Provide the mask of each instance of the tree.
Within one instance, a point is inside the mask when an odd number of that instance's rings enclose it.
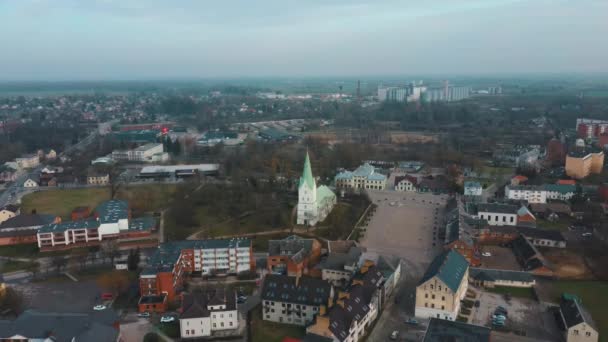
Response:
[[[32,273],[32,278],[36,279],[40,272],[40,263],[37,261],[32,261],[28,266],[26,270]]]
[[[4,311],[8,310],[13,312],[17,314],[21,313],[23,308],[24,302],[22,294],[13,288],[11,287],[6,287],[4,291],[0,297],[0,311]]]
[[[87,259],[88,254],[86,249],[79,248],[73,249],[72,249],[70,253],[70,262],[74,268],[76,264],[80,264],[80,270],[84,269],[86,265]]]
[[[104,258],[106,258],[110,259],[111,264],[114,265],[114,261],[116,257],[120,255],[117,242],[113,240],[108,240],[101,243],[101,251],[104,256]]]
[[[152,332],[150,332],[146,334],[143,339],[143,342],[157,342],[161,341],[159,337],[156,333]]]
[[[140,251],[138,247],[136,250],[130,250],[128,256],[127,263],[129,272],[130,271],[132,271],[137,270],[140,260]]]
[[[129,277],[127,272],[115,270],[110,272],[103,274],[97,278],[97,283],[99,287],[116,295],[120,295],[127,291],[130,283]]]
[[[56,256],[51,259],[51,263],[56,269],[56,273],[60,273],[62,268],[66,266],[67,262],[67,259],[63,256]]]

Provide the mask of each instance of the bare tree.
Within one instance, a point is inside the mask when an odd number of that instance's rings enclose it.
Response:
[[[59,273],[60,273],[62,268],[66,266],[67,262],[67,259],[63,256],[56,256],[51,259],[51,264],[56,268],[56,272]]]
[[[111,264],[114,265],[114,261],[116,257],[120,255],[120,253],[118,247],[118,243],[114,240],[110,240],[102,242],[101,247],[101,251],[104,256],[104,258],[106,258],[110,259]]]

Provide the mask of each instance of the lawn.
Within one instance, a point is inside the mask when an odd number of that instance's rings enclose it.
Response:
[[[252,311],[251,324],[250,330],[252,334],[251,341],[256,342],[278,342],[282,341],[284,337],[303,338],[305,335],[305,328],[293,325],[281,324],[262,320],[262,307],[258,306],[255,310]]]
[[[265,235],[259,235],[252,239],[253,249],[256,252],[267,252],[268,250],[268,241],[271,240],[277,240],[282,239],[290,235],[292,235],[288,233],[277,233],[279,234]]]
[[[584,307],[588,310],[599,329],[600,341],[608,342],[608,312],[606,309],[608,306],[608,282],[604,281],[556,281],[551,283],[553,290],[553,295],[555,302],[559,302],[560,295],[565,292],[577,295],[582,301]]]
[[[7,273],[26,269],[30,266],[34,264],[34,262],[30,262],[11,260],[2,260],[4,261],[0,261],[0,265],[2,265],[0,268],[0,273]]]
[[[550,230],[557,230],[562,232],[567,231],[569,226],[571,225],[571,221],[564,218],[560,218],[557,222],[552,222],[542,219],[538,218],[540,219],[537,219],[537,224],[538,228],[540,228]]]
[[[16,245],[0,246],[0,256],[13,257],[32,257],[37,255],[39,251],[37,244],[24,244]]]
[[[69,220],[71,212],[75,207],[82,206],[86,206],[94,208],[104,201],[110,200],[110,192],[109,188],[83,188],[79,189],[60,189],[36,192],[23,197],[22,202],[22,212],[28,213],[35,209],[37,213],[51,214],[59,216],[65,220]],[[132,210],[137,213],[159,210],[167,206],[175,189],[175,185],[161,184],[156,185],[146,185],[128,186],[119,190],[116,197],[118,199],[123,199],[128,201]]]
[[[509,287],[505,287],[499,286],[501,287],[487,288],[486,291],[499,294],[509,294],[513,297],[525,298],[530,299],[535,299],[534,292],[533,294],[533,289],[529,288]]]

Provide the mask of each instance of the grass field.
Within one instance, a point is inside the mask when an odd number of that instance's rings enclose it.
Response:
[[[110,199],[110,192],[109,188],[84,188],[80,189],[60,189],[36,192],[23,197],[22,202],[22,212],[28,213],[35,209],[37,213],[51,214],[59,216],[65,220],[70,219],[71,212],[75,207],[82,206],[87,206],[93,209],[102,202]],[[119,190],[116,197],[118,199],[123,199],[128,201],[132,210],[137,213],[157,210],[166,207],[171,199],[171,195],[175,190],[175,186],[166,184],[145,185],[128,186]]]
[[[284,337],[303,338],[305,335],[305,328],[293,325],[281,324],[262,320],[262,308],[260,306],[251,312],[251,333],[252,331],[251,341],[256,342],[280,342]]]
[[[608,282],[604,281],[557,281],[551,283],[553,290],[553,295],[555,302],[559,302],[560,295],[565,292],[577,295],[582,301],[584,307],[588,310],[599,329],[600,341],[604,342],[608,342],[608,310],[605,309],[608,307]]]
[[[37,255],[39,251],[37,244],[32,244],[13,245],[5,246],[0,246],[0,256],[13,257],[32,257]]]
[[[563,232],[568,230],[569,225],[571,225],[571,221],[567,219],[561,218],[556,222],[550,222],[546,220],[542,219],[538,218],[540,219],[537,219],[537,224],[538,228],[546,229],[551,230],[557,230]]]
[[[488,288],[487,287],[486,291],[499,294],[509,294],[513,297],[523,298],[534,299],[534,294],[532,289],[530,288],[507,287],[504,287],[500,286],[502,287]]]

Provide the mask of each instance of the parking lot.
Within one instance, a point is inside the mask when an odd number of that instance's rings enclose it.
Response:
[[[508,314],[506,327],[512,330],[525,332],[527,337],[549,340],[558,340],[561,336],[552,313],[548,312],[546,307],[539,303],[530,299],[513,297],[507,302],[503,295],[491,293],[483,291],[477,291],[478,295],[477,300],[481,301],[478,308],[473,307],[471,323],[476,325],[491,326],[492,316],[495,310],[498,306],[502,306],[507,309]]]
[[[371,251],[383,255],[401,257],[407,264],[407,269],[421,276],[429,262],[441,249],[442,242],[436,240],[437,231],[444,228],[444,210],[447,196],[439,195],[389,191],[369,191],[370,197],[377,206],[377,210],[369,221],[365,235],[360,243]]]
[[[86,312],[91,311],[94,305],[99,303],[97,298],[101,292],[95,281],[84,281],[74,282],[67,279],[64,281],[53,281],[28,283],[19,285],[18,289],[23,295],[26,307],[43,311],[66,312]]]

